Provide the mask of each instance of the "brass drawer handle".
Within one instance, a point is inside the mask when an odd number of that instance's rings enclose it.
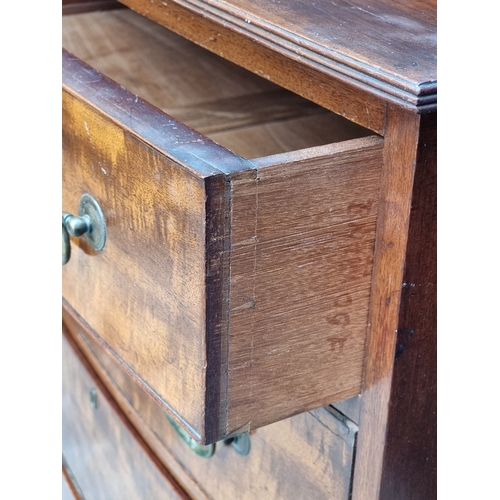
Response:
[[[234,450],[240,455],[245,456],[249,454],[251,448],[250,433],[248,432],[244,432],[233,437],[223,440],[224,445],[231,445]]]
[[[167,419],[182,440],[198,455],[205,458],[209,458],[214,455],[216,448],[216,444],[202,445],[198,443],[170,417],[165,413]],[[246,433],[239,434],[233,437],[220,441],[225,445],[231,445],[238,454],[245,456],[250,452],[251,445],[249,432],[244,432]]]
[[[103,212],[97,201],[93,197],[88,194],[84,194],[81,198],[79,204],[79,215],[75,216],[67,212],[62,212],[62,265],[64,265],[69,261],[71,254],[70,236],[75,237],[85,236],[92,248],[97,251],[102,251],[106,243],[106,225]]]
[[[198,443],[183,429],[172,419],[167,415],[166,416],[169,422],[175,430],[179,436],[195,453],[201,457],[206,458],[210,458],[215,452],[215,444],[206,445],[202,445]]]

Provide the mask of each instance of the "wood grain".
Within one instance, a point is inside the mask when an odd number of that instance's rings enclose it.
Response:
[[[258,427],[301,411],[312,409],[359,393],[363,366],[365,340],[383,141],[371,137],[304,151],[300,154],[286,154],[255,161],[257,169],[253,175],[247,174],[232,182],[232,233],[229,349],[228,432]]]
[[[404,277],[401,295],[397,340],[394,362],[380,496],[380,500],[391,500],[395,498],[402,500],[437,499],[437,348],[436,344],[437,316],[437,216],[436,183],[437,167],[436,156],[437,148],[436,115],[425,115],[422,119],[409,225]]]
[[[242,77],[244,92],[235,96],[225,67],[214,57],[208,65],[217,68],[215,93],[205,92],[212,80],[200,80],[198,71],[192,72],[192,99],[168,108],[225,146],[253,160],[250,165],[117,87],[105,84],[98,73],[67,60],[73,70],[65,91],[96,109],[104,107],[108,121],[153,152],[147,155],[165,155],[199,183],[201,192],[210,192],[202,221],[209,230],[199,239],[205,250],[205,314],[200,314],[207,333],[199,343],[206,354],[206,378],[200,384],[204,400],[193,413],[199,415],[200,435],[209,432],[212,440],[234,430],[253,428],[289,414],[295,398],[301,412],[327,393],[338,399],[363,391],[362,396],[339,402],[337,407],[360,425],[353,480],[352,500],[435,498],[435,289],[414,289],[421,283],[434,283],[435,117],[423,114],[436,109],[435,42],[435,1],[387,1],[371,6],[363,0],[270,2],[179,0],[126,0],[122,1],[154,21],[269,80],[263,83]],[[293,150],[336,141],[317,138],[315,128],[331,131],[330,116],[270,84],[270,80],[385,136],[382,177],[356,198],[353,220],[337,220],[326,210],[337,195],[315,207],[314,199],[333,188],[337,179],[326,181],[330,168],[326,158],[340,152],[350,154],[349,145],[325,146],[299,152]],[[239,498],[242,492],[215,473],[204,477],[205,466],[192,465],[183,447],[162,428],[162,412],[113,360],[106,365],[114,375],[109,387],[155,450],[197,498],[211,498],[204,484],[232,492],[229,496]],[[141,75],[130,83],[136,94],[171,97],[168,82],[154,88],[161,75],[181,70],[182,58],[178,52],[167,71],[161,70],[162,57],[151,53],[151,64],[141,65],[142,58],[121,57],[119,29],[103,34],[97,59],[119,77]],[[294,492],[279,484],[272,494],[294,496],[309,479],[301,477],[304,464],[299,460],[284,473]],[[228,451],[229,464],[239,476],[239,485],[265,499],[273,479],[254,477],[251,484],[240,483],[245,474]],[[162,27],[143,29],[144,48],[160,44]],[[346,342],[361,344],[366,339],[366,371],[358,370],[361,356],[356,347],[346,356]],[[84,34],[97,28],[91,23],[77,31],[77,49],[87,49]],[[293,447],[268,463],[275,473],[294,451]],[[364,195],[375,196],[374,214],[362,216]],[[126,27],[139,30],[149,22],[127,12],[122,19],[137,19]],[[366,242],[375,241],[374,267],[367,262]],[[331,369],[328,378],[315,374],[346,364],[338,378]],[[353,303],[337,302],[327,315],[328,300],[348,297]],[[333,335],[327,338],[322,319],[331,318]],[[101,295],[101,313],[113,295],[107,291]],[[333,490],[326,482],[320,498],[330,498]],[[313,468],[306,473],[320,483],[324,478]],[[311,433],[309,425],[299,426],[300,439]],[[308,273],[305,257],[312,257],[317,266]],[[286,396],[273,407],[272,391]],[[150,388],[150,394],[170,412],[169,406]],[[340,283],[327,271],[339,268]],[[304,190],[288,179],[306,180]],[[332,360],[324,357],[327,343],[333,352]],[[77,327],[96,335],[83,321]],[[315,447],[323,446],[323,436],[317,435]],[[186,58],[186,67],[196,66],[195,59]],[[289,165],[301,164],[302,170],[287,170]],[[278,121],[266,123],[266,111]],[[203,478],[203,486],[196,485],[195,476]],[[321,456],[305,461],[323,463]],[[264,145],[262,150],[254,149],[252,142]],[[366,228],[376,220],[376,232]],[[245,73],[235,68],[236,80]],[[297,133],[285,121],[295,122]],[[373,164],[366,178],[376,173]],[[107,53],[111,42],[119,44]],[[287,352],[291,344],[299,350]],[[348,167],[341,174],[352,175]]]
[[[339,74],[335,71],[325,71],[322,65],[306,65],[300,55],[300,49],[281,51],[271,44],[264,43],[255,36],[248,37],[247,33],[233,28],[230,23],[222,22],[220,18],[209,15],[206,4],[199,8],[192,3],[180,2],[164,2],[153,0],[121,0],[124,4],[159,24],[167,28],[236,64],[332,111],[383,136],[385,126],[386,96]]]
[[[89,365],[82,364],[82,359],[72,349],[68,340],[63,336],[63,454],[86,498],[121,498],[125,490],[129,499],[159,498],[188,500],[188,496],[173,480],[169,474],[130,425],[103,386],[92,373]],[[89,399],[89,392],[92,388],[97,394],[97,406],[93,409]]]
[[[73,256],[63,271],[63,293],[67,310],[79,315],[122,366],[198,440],[211,443],[246,425],[252,428],[359,393],[361,376],[380,167],[383,141],[377,137],[354,139],[326,146],[295,151],[247,162],[165,115],[66,53],[63,100],[63,208],[75,212],[80,195],[87,191],[101,203],[108,223],[108,243],[103,252],[95,254],[83,238],[73,242]],[[298,397],[291,398],[292,391],[301,391]],[[329,383],[333,372],[336,384]]]
[[[367,130],[332,113],[308,116],[284,121],[275,121],[255,126],[236,129],[229,131],[210,133],[209,138],[247,159],[255,159],[262,157],[341,142],[348,140],[367,136]]]
[[[379,211],[374,259],[365,366],[360,418],[360,428],[353,486],[353,500],[379,499],[387,420],[400,300],[412,191],[419,133],[420,116],[390,106],[384,149],[384,165],[382,173]]]
[[[382,129],[370,127],[367,122],[376,111],[376,101],[382,100],[404,107],[429,111],[436,110],[436,2],[415,0],[403,3],[395,0],[371,5],[364,0],[347,0],[334,3],[324,0],[312,3],[298,0],[284,2],[236,0],[220,2],[197,0],[176,0],[168,3],[157,0],[121,0],[129,7],[244,67],[302,95],[306,93],[314,100],[308,81],[318,83],[316,90],[320,94],[326,88],[330,94],[317,95],[317,102],[334,111],[344,110],[348,118],[380,133]],[[364,113],[359,105],[363,101],[374,108]]]
[[[205,346],[205,205],[207,195],[203,180],[198,179],[174,162],[143,143],[81,101],[64,92],[63,119],[63,207],[68,211],[76,211],[81,194],[89,193],[97,199],[106,215],[108,234],[107,244],[103,252],[96,254],[83,238],[72,241],[72,258],[63,270],[63,296],[98,334],[102,342],[111,347],[125,367],[137,374],[156,396],[167,402],[172,412],[181,416],[185,424],[200,431],[204,420],[203,409],[192,405],[186,394],[196,401],[204,400]]]
[[[276,51],[291,50],[290,46],[300,47],[300,58],[307,60],[306,64],[320,64],[349,76],[395,96],[399,96],[398,90],[417,96],[436,93],[436,0],[401,2],[394,0],[373,4],[365,0],[317,1],[313,4],[304,0],[290,0],[286,2],[235,0],[225,0],[221,6],[209,1],[182,1],[178,3],[201,5],[206,4],[210,13],[232,23],[238,29],[273,44]]]
[[[135,94],[140,96],[181,122],[195,129],[242,156],[252,158],[336,142],[369,135],[369,131],[304,99],[226,61],[132,11],[128,10],[66,17],[63,21],[63,44],[66,49]],[[142,77],[136,78],[139,70]]]
[[[159,444],[162,438],[147,426],[145,426],[143,418],[132,405],[130,400],[125,394],[133,394],[136,390],[141,398],[145,400],[145,407],[151,407],[153,412],[155,407],[166,419],[164,408],[149,397],[146,391],[141,390],[137,380],[126,373],[116,362],[114,358],[95,338],[93,333],[84,325],[75,320],[75,317],[67,313],[63,308],[62,314],[63,332],[78,348],[85,357],[85,362],[90,365],[115,402],[126,415],[130,422],[145,441],[153,452],[169,471],[182,488],[194,499],[204,499],[208,498],[202,487],[196,483],[193,477],[186,473],[183,467]]]
[[[105,119],[118,124],[120,129],[136,137],[162,154],[174,159],[188,172],[200,179],[222,172],[228,173],[248,168],[248,163],[238,156],[221,147],[217,147],[213,141],[169,116],[150,104],[114,82],[63,49],[62,54],[63,100],[66,93],[81,101],[97,115],[105,115]]]
[[[334,410],[320,409],[256,430],[251,436],[252,449],[247,457],[238,456],[231,447],[218,443],[215,455],[208,460],[196,456],[179,438],[167,420],[162,410],[127,376],[95,341],[82,330],[70,328],[71,334],[85,353],[116,400],[131,419],[140,433],[163,462],[177,474],[176,478],[183,484],[192,485],[188,492],[195,498],[221,500],[232,498],[247,500],[262,498],[273,500],[289,498],[300,498],[344,500],[349,496],[351,471],[355,450],[357,427],[349,421],[341,419]]]

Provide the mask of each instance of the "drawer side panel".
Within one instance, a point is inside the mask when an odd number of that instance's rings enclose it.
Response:
[[[235,228],[232,235],[230,308],[228,433],[252,429],[310,409],[359,394],[362,378],[380,177],[383,141],[375,136],[303,152],[295,156],[286,154],[272,159],[276,163],[267,165],[261,159],[253,177],[247,176],[233,183],[232,218]]]

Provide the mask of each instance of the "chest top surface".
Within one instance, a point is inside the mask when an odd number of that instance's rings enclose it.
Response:
[[[326,72],[334,72],[343,78],[349,79],[384,95],[390,100],[405,101],[419,107],[423,106],[434,107],[437,99],[437,74],[436,67],[437,53],[436,30],[437,20],[435,0],[334,0],[257,0],[176,0],[175,2],[200,12],[203,16],[214,19],[235,30],[245,33],[258,42],[273,47],[276,51],[286,52],[302,64],[319,68]]]

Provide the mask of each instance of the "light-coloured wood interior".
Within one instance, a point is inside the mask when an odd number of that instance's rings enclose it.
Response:
[[[217,56],[130,10],[122,10],[89,13],[63,16],[62,31],[64,48],[130,91],[223,146],[246,158],[254,158],[338,142],[370,135],[371,132]]]

